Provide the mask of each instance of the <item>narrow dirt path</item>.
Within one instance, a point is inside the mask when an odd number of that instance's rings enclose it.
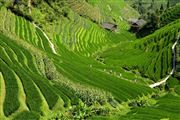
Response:
[[[45,32],[34,23],[33,24],[34,26],[40,30],[41,30],[41,31],[47,39],[49,43],[53,53],[56,54],[58,53],[56,51],[54,45],[48,37]]]
[[[174,43],[172,47],[172,51],[174,56],[173,57],[173,66],[172,70],[169,75],[166,76],[168,77],[166,77],[160,81],[150,85],[149,87],[153,88],[158,86],[164,83],[174,74],[176,66],[176,53],[175,48],[178,43],[178,41],[180,37],[180,32],[179,35],[178,35],[175,43]]]

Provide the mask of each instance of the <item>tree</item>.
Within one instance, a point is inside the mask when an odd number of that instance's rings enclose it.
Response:
[[[162,13],[164,11],[164,7],[162,3],[160,9],[160,13]]]
[[[153,9],[154,7],[154,0],[152,0],[152,2],[150,8]]]
[[[167,4],[167,8],[171,7],[170,6],[170,1],[168,0]]]
[[[18,4],[19,0],[14,0],[13,5],[13,6],[17,4]]]
[[[142,5],[141,3],[138,7],[138,9],[139,13],[143,15],[145,13],[145,9]]]

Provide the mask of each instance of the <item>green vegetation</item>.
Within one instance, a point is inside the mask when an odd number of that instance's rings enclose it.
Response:
[[[104,59],[104,63],[116,66],[118,65],[126,68],[129,70],[138,70],[143,76],[148,77],[155,80],[158,80],[162,78],[166,75],[171,72],[172,66],[172,52],[171,47],[173,43],[176,39],[177,33],[178,35],[180,25],[178,21],[180,20],[178,20],[173,23],[162,28],[151,35],[135,41],[136,42],[129,42],[122,44],[121,44],[116,47],[108,49],[96,55]]]
[[[22,0],[8,1],[0,0],[0,91],[0,119],[6,120],[33,120],[86,119],[105,119],[140,120],[146,118],[150,120],[165,119],[180,119],[179,114],[179,107],[180,95],[178,75],[179,73],[179,52],[179,44],[175,46],[176,60],[176,66],[175,74],[170,76],[165,85],[158,86],[154,89],[148,86],[166,77],[172,72],[174,61],[174,56],[172,48],[177,39],[178,34],[180,33],[179,4],[164,11],[157,14],[161,16],[160,23],[155,32],[145,37],[137,39],[135,35],[129,32],[130,27],[128,20],[132,18],[139,18],[143,17],[124,0],[64,0]],[[108,30],[103,28],[102,23],[107,22],[117,26],[116,30]],[[159,8],[160,3],[155,7]]]
[[[18,98],[18,88],[17,81],[15,81],[16,79],[13,73],[8,67],[2,60],[1,58],[1,70],[3,73],[4,78],[6,81],[5,80],[6,91],[6,95],[3,108],[4,108],[4,114],[7,116],[11,115],[13,112],[17,110],[20,105]]]
[[[177,19],[179,19],[180,13],[180,6],[179,8],[180,4],[178,4],[175,6],[170,8],[165,11],[164,12],[160,17],[160,26],[163,26],[167,24],[176,20]]]
[[[25,120],[23,119],[32,120],[39,120],[40,116],[37,114],[33,112],[24,111],[22,112],[16,116],[13,120]]]
[[[153,106],[142,108],[138,108],[133,110],[125,116],[119,119],[126,120],[132,119],[139,120],[140,120],[144,118],[145,116],[147,119],[147,120],[164,119],[180,119],[180,116],[176,114],[180,113],[179,108],[180,107],[178,103],[180,99],[179,96],[175,96],[171,94],[168,94],[164,96],[158,99],[157,98],[157,103]],[[173,109],[176,108],[178,109]],[[137,114],[134,114],[135,113]]]
[[[176,86],[175,87],[175,91],[179,96],[180,94],[180,85]]]

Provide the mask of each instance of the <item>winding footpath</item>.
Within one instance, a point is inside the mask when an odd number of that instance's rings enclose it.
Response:
[[[58,53],[56,51],[54,45],[51,41],[46,34],[47,33],[43,33],[45,32],[34,23],[32,24],[41,31],[48,41],[52,50],[53,53],[56,54]]]
[[[179,35],[178,35],[175,43],[173,44],[172,49],[174,55],[173,58],[173,68],[169,75],[166,76],[168,77],[165,77],[162,81],[154,83],[154,84],[149,85],[149,87],[153,88],[159,86],[164,83],[174,74],[176,66],[176,53],[175,48],[178,43],[178,41],[180,37],[180,32]]]

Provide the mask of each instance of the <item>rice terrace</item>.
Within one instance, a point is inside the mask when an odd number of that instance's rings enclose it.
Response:
[[[180,120],[180,0],[0,0],[0,120]]]

